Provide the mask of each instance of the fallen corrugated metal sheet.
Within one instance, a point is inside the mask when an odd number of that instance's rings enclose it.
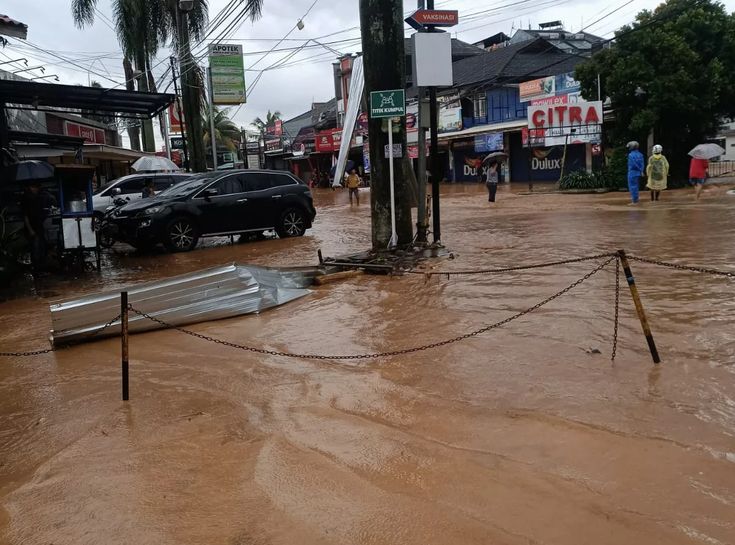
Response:
[[[283,271],[259,267],[230,264],[127,288],[130,305],[138,310],[172,325],[183,325],[253,313],[286,303],[311,293],[305,288],[313,283],[313,271],[296,269]],[[51,338],[55,345],[121,334],[119,320],[100,333],[96,334],[101,327],[120,313],[120,291],[98,294],[50,305],[52,324]],[[129,331],[137,332],[162,328],[159,324],[131,312],[129,316]]]

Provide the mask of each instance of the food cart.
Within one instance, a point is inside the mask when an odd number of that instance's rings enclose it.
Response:
[[[58,239],[59,256],[63,265],[69,269],[87,269],[90,265],[100,271],[101,257],[97,234],[94,229],[92,192],[95,167],[88,165],[66,164],[57,164],[55,170],[55,178],[58,185],[59,207],[59,219],[60,225]],[[90,255],[93,261],[89,262]]]

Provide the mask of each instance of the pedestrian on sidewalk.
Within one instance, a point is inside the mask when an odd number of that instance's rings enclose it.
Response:
[[[661,191],[667,189],[667,181],[669,173],[669,164],[666,158],[662,153],[663,149],[661,145],[654,145],[652,149],[653,154],[650,158],[646,170],[647,180],[647,186],[650,190],[651,196],[651,201],[658,201]]]
[[[640,180],[643,175],[645,167],[645,159],[643,155],[639,150],[639,145],[637,141],[630,141],[626,146],[629,152],[628,157],[628,186],[631,197],[631,203],[628,205],[637,205],[639,201],[639,196]]]
[[[355,195],[356,202],[359,207],[359,187],[361,183],[360,177],[353,168],[348,176],[346,184],[349,191],[350,204],[353,205],[353,194]]]
[[[498,162],[494,161],[487,165],[486,174],[486,186],[488,190],[489,194],[489,202],[495,202],[499,178],[498,173]]]
[[[708,168],[709,164],[708,159],[692,157],[690,164],[690,170],[689,175],[690,183],[695,187],[695,200],[699,200],[702,189],[708,175]]]

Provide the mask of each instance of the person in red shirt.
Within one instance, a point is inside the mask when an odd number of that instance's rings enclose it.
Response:
[[[696,158],[692,157],[690,164],[690,171],[689,173],[690,183],[695,186],[695,192],[696,200],[699,200],[700,194],[708,174],[708,162],[706,159]]]

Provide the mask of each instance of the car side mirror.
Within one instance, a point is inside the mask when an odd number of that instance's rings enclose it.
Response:
[[[113,189],[112,194],[115,196],[117,196],[121,194],[121,188],[117,187]]]
[[[204,196],[207,200],[208,199],[219,194],[219,190],[212,188],[204,191]]]

